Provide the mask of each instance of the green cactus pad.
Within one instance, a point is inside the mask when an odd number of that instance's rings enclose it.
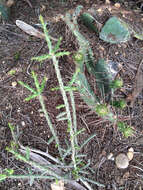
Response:
[[[105,94],[105,96],[109,94],[111,91],[111,89],[110,84],[113,78],[112,73],[110,69],[110,65],[109,67],[108,63],[106,63],[104,59],[99,59],[97,63],[95,65],[95,69],[96,83],[101,92],[104,97]]]
[[[82,23],[86,25],[85,26],[89,28],[91,30],[97,33],[98,33],[98,27],[96,26],[96,22],[94,18],[91,14],[87,13],[83,13],[80,17],[80,19],[84,22]]]
[[[100,33],[100,39],[102,39],[104,41],[114,44],[123,42],[127,42],[130,38],[131,37],[128,25],[124,22],[118,18],[116,17],[111,17],[105,24],[102,29]]]
[[[7,20],[8,20],[10,15],[10,11],[9,8],[4,5],[0,4],[0,14],[2,17],[2,19]]]

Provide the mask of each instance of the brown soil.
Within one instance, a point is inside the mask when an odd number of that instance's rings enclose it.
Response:
[[[15,170],[17,174],[28,173],[27,165],[17,160],[4,149],[9,146],[12,138],[8,125],[9,122],[19,128],[19,139],[21,144],[44,151],[48,148],[46,142],[50,139],[51,135],[44,117],[40,113],[40,105],[37,98],[25,103],[24,99],[29,96],[29,92],[18,84],[12,87],[12,83],[20,80],[30,85],[33,85],[33,81],[30,75],[30,71],[34,70],[38,75],[41,80],[45,75],[48,79],[47,84],[44,91],[45,103],[53,124],[55,125],[62,143],[65,145],[65,137],[68,136],[66,128],[66,123],[56,121],[56,117],[59,113],[55,106],[64,103],[58,91],[53,92],[49,89],[58,85],[54,69],[51,61],[45,61],[41,64],[31,60],[31,57],[47,53],[48,49],[45,41],[34,37],[30,37],[14,25],[16,18],[32,25],[39,23],[38,15],[43,4],[47,9],[41,12],[46,19],[52,18],[49,27],[49,33],[56,38],[63,36],[62,50],[67,50],[73,53],[78,47],[74,37],[64,23],[60,21],[56,23],[52,21],[55,15],[62,14],[80,4],[82,4],[86,10],[94,3],[101,6],[103,2],[99,0],[95,1],[85,0],[78,1],[70,0],[52,0],[54,1],[41,0],[37,1],[33,0],[29,0],[32,5],[32,9],[26,1],[16,1],[16,3],[12,8],[11,18],[8,22],[0,25],[0,106],[0,168],[1,172],[6,168],[11,168]],[[82,153],[87,155],[87,160],[91,159],[91,167],[94,172],[91,176],[93,180],[105,185],[104,189],[93,184],[93,189],[117,190],[119,189],[130,190],[134,189],[139,190],[143,189],[142,172],[143,167],[142,163],[143,157],[142,152],[143,140],[141,141],[143,134],[143,119],[143,108],[142,95],[141,92],[134,104],[132,109],[128,108],[123,112],[117,112],[120,118],[127,121],[135,130],[135,136],[125,139],[117,129],[108,122],[105,122],[92,112],[80,98],[78,94],[75,94],[75,98],[76,104],[78,129],[85,128],[85,133],[79,136],[79,142],[81,143],[95,132],[96,137],[88,144],[83,148]],[[124,81],[124,94],[120,92],[120,96],[123,97],[131,92],[134,81],[138,65],[143,56],[143,42],[134,38],[127,43],[116,45],[111,45],[100,40],[93,32],[89,31],[81,25],[82,33],[90,40],[95,56],[95,60],[102,56],[111,60],[118,62],[122,65],[122,69],[120,73]],[[31,188],[27,180],[14,180],[8,179],[0,183],[0,189],[5,190],[15,190],[19,189],[28,190],[34,190],[39,189],[43,190],[50,189],[50,184],[48,180],[35,180]],[[135,155],[129,166],[126,170],[121,170],[117,169],[114,162],[109,160],[103,161],[109,153],[117,154],[120,152],[127,152],[129,147],[133,147],[135,151]],[[74,65],[71,56],[60,58],[60,63],[61,73],[65,84],[69,81],[74,71]],[[136,1],[125,1],[122,5],[123,10],[127,10],[132,13],[133,9],[137,8]],[[49,153],[56,157],[55,147],[51,145],[48,149]],[[135,23],[142,15],[138,12],[137,17],[132,18]],[[12,70],[16,70],[16,74],[12,75],[8,73]],[[92,83],[95,84],[95,80],[91,78]],[[19,55],[18,59],[15,58]]]

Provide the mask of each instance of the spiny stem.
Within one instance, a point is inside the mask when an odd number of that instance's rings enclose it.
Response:
[[[70,132],[70,136],[72,151],[72,158],[75,170],[77,168],[76,165],[75,155],[76,153],[75,154],[76,150],[75,152],[74,132],[72,124],[72,120],[70,112],[70,109],[66,93],[64,89],[64,86],[61,75],[58,62],[55,55],[53,53],[52,58],[53,62],[57,76],[57,77],[59,84],[61,92],[61,93],[63,97],[64,102],[67,114],[68,122],[69,122]]]

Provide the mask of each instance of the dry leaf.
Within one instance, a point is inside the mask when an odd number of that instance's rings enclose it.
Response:
[[[130,101],[130,107],[133,107],[133,105],[136,99],[142,90],[143,88],[143,71],[141,69],[141,65],[142,67],[143,60],[142,60],[139,65],[138,68],[137,73],[135,79],[135,83],[133,88],[133,92],[132,90],[131,95],[130,93],[126,99],[128,101]]]
[[[64,186],[64,182],[60,180],[60,182],[59,180],[56,184],[56,182],[51,184],[51,190],[65,190]]]
[[[41,32],[36,29],[30,25],[20,20],[16,20],[16,25],[22,30],[26,33],[32,36],[34,36],[40,38],[45,39],[45,37],[44,33]]]

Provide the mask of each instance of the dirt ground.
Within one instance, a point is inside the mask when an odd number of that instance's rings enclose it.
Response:
[[[44,151],[47,149],[47,142],[51,135],[44,117],[40,112],[40,105],[37,98],[25,103],[24,99],[29,95],[29,92],[17,83],[20,80],[30,85],[34,84],[29,73],[33,70],[38,74],[39,79],[42,79],[45,75],[48,79],[44,92],[46,107],[53,123],[56,127],[61,140],[64,146],[64,139],[67,134],[66,129],[66,123],[56,121],[56,117],[59,112],[55,107],[63,102],[61,96],[58,91],[53,92],[49,89],[58,85],[53,65],[50,61],[45,61],[41,64],[31,60],[31,57],[47,53],[48,49],[45,41],[35,37],[31,37],[26,34],[15,25],[16,18],[32,25],[39,23],[38,15],[41,13],[46,19],[51,19],[48,26],[49,32],[53,37],[57,38],[61,36],[63,37],[62,45],[61,49],[74,53],[78,47],[74,37],[66,26],[64,22],[60,21],[56,23],[51,21],[55,15],[62,14],[80,4],[82,4],[86,10],[94,4],[100,7],[105,3],[100,0],[93,1],[87,0],[36,0],[29,0],[33,6],[31,8],[25,0],[18,1],[11,9],[11,17],[8,22],[0,24],[0,116],[0,169],[1,173],[5,168],[11,168],[15,170],[20,174],[27,172],[27,165],[17,160],[4,149],[9,145],[12,138],[8,125],[8,121],[19,128],[19,140],[24,145]],[[79,142],[82,142],[91,135],[95,133],[96,137],[88,144],[84,148],[82,153],[87,154],[87,160],[91,159],[91,167],[95,173],[91,175],[93,180],[105,185],[105,188],[94,185],[92,189],[105,190],[117,190],[121,189],[128,190],[139,190],[143,189],[143,121],[143,95],[141,91],[135,102],[133,108],[128,107],[123,111],[117,112],[118,116],[129,123],[135,129],[135,136],[128,138],[124,138],[120,132],[113,126],[109,122],[105,122],[89,109],[81,99],[79,95],[75,93],[75,97],[76,104],[78,129],[85,128],[86,132],[79,136]],[[103,57],[113,61],[118,62],[122,65],[122,69],[120,73],[124,82],[123,93],[119,92],[118,96],[123,97],[131,92],[135,79],[138,66],[143,56],[143,41],[132,38],[129,42],[116,45],[106,43],[99,39],[92,31],[88,31],[81,23],[81,31],[90,41],[95,57],[95,62],[99,57]],[[50,184],[48,180],[35,180],[31,188],[27,180],[12,180],[8,179],[0,183],[0,189],[5,190],[37,190],[45,190],[50,189]],[[103,159],[110,153],[116,155],[120,152],[126,152],[131,146],[135,150],[134,157],[127,169],[123,170],[118,169],[113,161]],[[71,56],[60,58],[60,67],[63,79],[65,84],[69,81],[74,71],[74,65]],[[122,8],[119,12],[126,10],[130,12],[133,17],[134,23],[143,17],[140,10],[136,15],[132,12],[140,7],[138,1],[129,1],[120,1]],[[47,150],[54,156],[56,156],[55,147],[50,145]],[[10,75],[8,72],[15,69],[16,74]],[[95,80],[91,77],[91,81],[95,84]],[[14,84],[16,82],[16,87]]]

